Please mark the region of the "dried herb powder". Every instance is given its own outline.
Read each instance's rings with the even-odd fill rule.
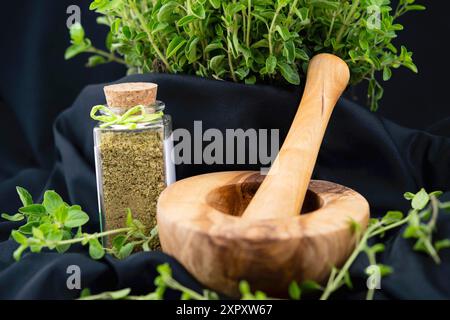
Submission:
[[[137,130],[105,131],[101,133],[99,147],[102,172],[103,203],[106,228],[111,229],[122,228],[126,217],[126,209],[130,208],[134,216],[148,227],[149,231],[156,226],[156,206],[159,195],[165,189],[164,148],[163,131],[152,129]],[[149,247],[154,248],[159,246],[158,240]]]

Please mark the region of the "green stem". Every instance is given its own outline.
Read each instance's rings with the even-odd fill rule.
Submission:
[[[287,23],[288,28],[289,27],[291,23],[292,16],[294,12],[295,7],[296,8],[298,0],[294,0],[291,6],[286,19]]]
[[[424,240],[424,244],[429,254],[432,258],[436,264],[440,264],[441,262],[440,258],[438,254],[432,244],[429,239],[425,239],[427,240]]]
[[[438,201],[435,196],[431,195],[431,204],[432,214],[429,222],[427,225],[428,232],[429,236],[424,243],[431,257],[432,257],[436,264],[440,264],[441,261],[439,256],[434,247],[432,244],[432,234],[434,230],[436,225],[439,212],[439,206]]]
[[[429,227],[430,232],[433,232],[435,228],[437,221],[439,210],[439,204],[437,198],[433,195],[430,197],[431,201],[431,205],[432,213],[431,218],[428,224],[428,229]]]
[[[207,36],[202,22],[200,22],[199,26],[201,42],[202,47],[202,51],[204,59],[204,61],[208,61],[209,59],[209,53],[205,51],[206,48],[208,43],[207,42],[206,40]]]
[[[336,16],[336,12],[334,12],[333,15],[332,20],[330,24],[329,30],[327,34],[327,37],[325,42],[329,40],[331,36],[332,30],[333,30]]]
[[[192,12],[192,4],[190,0],[187,0],[186,3],[186,10],[187,14],[191,14]]]
[[[324,293],[322,295],[321,300],[325,300],[326,300],[331,293],[331,292],[327,294],[325,293],[328,289],[329,292],[331,288],[332,288],[335,277],[336,277],[337,269],[333,267],[330,274],[329,278],[326,285]],[[325,294],[325,298],[323,299],[322,298]]]
[[[339,271],[337,275],[326,287],[323,293],[320,298],[320,300],[327,300],[334,291],[338,289],[339,285],[342,281],[344,279],[345,275],[361,251],[365,247],[370,234],[375,229],[380,225],[376,224],[371,226],[370,226],[361,239],[358,245],[354,250],[344,265]]]
[[[166,68],[169,73],[172,73],[172,69],[168,61],[162,52],[161,52],[156,44],[152,34],[147,25],[147,23],[142,15],[137,8],[135,3],[134,1],[130,1],[130,6],[133,10],[140,23],[142,28],[143,28],[145,33],[146,33],[150,43],[153,48],[158,56],[164,64]]]
[[[68,240],[58,241],[51,241],[47,242],[47,245],[56,245],[60,246],[78,243],[82,242],[87,239],[91,239],[100,238],[107,236],[121,233],[125,233],[131,230],[131,228],[120,228],[122,229],[117,229],[94,234],[85,236],[86,237],[80,238],[76,238]]]
[[[129,296],[124,299],[129,300],[135,300],[142,301],[155,300],[159,300],[159,296],[154,292],[151,293],[143,296]]]
[[[169,278],[163,277],[164,282],[165,282],[168,287],[174,290],[177,290],[186,293],[192,298],[196,300],[209,300],[205,297],[190,289],[182,285],[174,279],[173,278]]]
[[[366,250],[367,256],[368,256],[369,264],[370,265],[376,265],[376,260],[375,256],[370,250]],[[373,288],[369,288],[367,292],[366,299],[367,300],[373,300],[375,289]]]
[[[354,15],[359,5],[360,1],[361,0],[354,0],[354,1],[350,9],[350,10],[346,16],[342,25],[338,32],[336,39],[336,43],[339,44],[341,41],[346,29],[349,27],[350,22]]]
[[[246,13],[245,8],[241,10],[242,20],[242,43],[245,43],[246,39],[247,30],[246,26],[247,24]]]
[[[410,217],[408,216],[403,219],[395,223],[389,225],[379,230],[373,232],[370,236],[370,238],[381,234],[384,233],[389,230],[392,229],[396,228],[408,222],[408,221]]]
[[[96,48],[95,47],[91,47],[85,52],[96,54],[104,57],[110,61],[111,62],[115,62],[126,65],[126,61],[120,58],[119,58],[112,53],[107,52]]]
[[[141,9],[143,13],[144,11],[144,13],[148,11],[148,8],[147,1],[141,1]]]
[[[246,35],[246,46],[249,47],[250,47],[250,40],[251,22],[251,15],[252,17],[251,10],[252,0],[248,0],[247,16]]]
[[[232,60],[232,55],[231,57],[232,52],[230,52],[234,49],[230,48],[229,42],[230,44],[230,41],[227,41],[227,49],[228,47],[227,53],[228,59],[228,63],[230,70],[231,76],[234,82],[237,82],[237,79],[235,74],[233,65]],[[230,32],[228,28],[227,30],[227,36],[228,40],[230,36]]]
[[[405,13],[405,9],[407,5],[408,4],[405,4],[401,5],[400,2],[397,6],[397,7],[395,11],[395,15],[394,13],[393,20],[394,20],[398,18]]]
[[[276,20],[282,7],[281,6],[277,6],[275,13],[268,31],[268,38],[270,55],[274,54],[273,53],[273,46],[272,42],[273,34],[273,30],[275,27]]]

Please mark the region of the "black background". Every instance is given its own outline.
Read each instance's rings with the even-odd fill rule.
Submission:
[[[44,189],[54,188],[70,202],[81,204],[87,212],[96,212],[96,195],[93,162],[92,129],[94,122],[89,119],[88,112],[92,105],[103,102],[102,85],[91,86],[81,91],[86,85],[114,81],[126,74],[124,68],[113,64],[91,69],[84,68],[85,55],[65,62],[63,56],[69,40],[66,24],[66,7],[78,3],[82,9],[82,22],[94,44],[104,42],[105,28],[95,24],[95,14],[87,10],[88,1],[50,0],[20,0],[2,4],[0,24],[0,152],[0,211],[12,213],[20,206],[13,188],[17,185],[26,186],[35,196],[41,196]],[[413,51],[420,73],[416,75],[407,70],[396,70],[393,79],[385,84],[385,96],[377,114],[368,113],[363,99],[356,104],[342,99],[334,113],[316,165],[315,177],[340,183],[357,190],[369,200],[373,215],[378,216],[388,209],[407,209],[408,203],[401,198],[404,191],[416,191],[421,187],[448,191],[450,183],[450,112],[447,100],[447,76],[449,67],[446,61],[449,24],[446,16],[448,4],[444,1],[430,1],[427,12],[412,13],[402,20],[407,27],[398,40]],[[86,272],[82,284],[98,291],[132,287],[137,294],[150,291],[155,273],[154,266],[169,260],[177,278],[195,289],[200,287],[175,261],[160,253],[139,253],[124,261],[118,261],[109,257],[99,262],[90,260],[79,247],[64,256],[53,253],[27,254],[21,262],[13,263],[11,256],[16,244],[8,239],[10,230],[18,225],[2,221],[0,225],[0,298],[75,298],[78,293],[65,290],[65,267],[72,262],[81,265]],[[223,129],[224,126],[281,128],[282,138],[288,128],[299,99],[296,89],[279,89],[261,86],[252,87],[188,77],[155,74],[131,77],[125,80],[155,81],[160,84],[160,96],[168,104],[168,112],[174,116],[174,126],[190,128],[194,119],[204,119],[205,126]],[[411,243],[404,240],[399,232],[384,238],[387,249],[380,260],[394,267],[397,272],[387,280],[377,298],[449,298],[450,251],[442,255],[443,264],[437,268],[427,256],[411,252]],[[364,259],[359,259],[352,271],[356,290],[342,293],[343,298],[364,297]],[[182,166],[176,169],[179,178],[204,172],[236,168],[213,166]],[[440,220],[438,238],[450,237],[450,222],[448,214]],[[94,213],[88,231],[96,230],[98,221]],[[363,97],[362,88],[356,88],[355,94]],[[350,89],[345,95],[351,98],[353,94]],[[193,99],[192,92],[199,93]]]

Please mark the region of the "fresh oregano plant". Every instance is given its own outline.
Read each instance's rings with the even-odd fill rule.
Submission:
[[[80,206],[67,204],[55,191],[49,190],[45,192],[42,203],[34,203],[31,194],[22,187],[17,187],[17,191],[23,206],[14,215],[2,214],[1,218],[11,221],[20,221],[25,220],[25,224],[11,232],[11,236],[19,245],[13,255],[15,260],[19,260],[23,252],[28,249],[36,253],[45,248],[63,253],[75,244],[88,245],[91,258],[100,260],[107,252],[122,260],[131,254],[135,248],[141,247],[144,251],[149,251],[149,244],[157,235],[157,229],[155,228],[148,232],[147,227],[137,220],[133,218],[130,210],[128,210],[125,227],[98,233],[91,234],[83,232],[82,227],[89,221],[89,217]],[[101,241],[105,236],[114,236],[111,247],[105,248],[101,245]]]
[[[422,251],[431,256],[436,263],[440,263],[438,252],[445,248],[450,248],[450,239],[432,241],[440,209],[450,212],[450,202],[441,202],[437,199],[443,193],[439,191],[428,193],[422,188],[418,193],[414,194],[409,192],[405,193],[404,197],[411,202],[411,209],[405,217],[401,211],[388,211],[381,219],[371,219],[368,227],[363,233],[361,226],[354,221],[350,221],[350,225],[358,240],[356,247],[344,264],[340,269],[333,267],[325,287],[313,281],[307,280],[300,284],[292,282],[288,289],[289,298],[296,300],[301,300],[303,293],[320,292],[320,300],[326,300],[344,285],[351,289],[353,285],[348,271],[358,256],[363,253],[368,257],[369,265],[365,271],[369,277],[376,269],[380,271],[380,276],[384,277],[389,275],[394,271],[391,267],[377,262],[376,255],[384,251],[384,246],[381,242],[369,244],[369,240],[374,240],[385,235],[389,231],[407,225],[402,237],[417,239],[413,249],[417,251]],[[205,289],[201,295],[182,285],[174,279],[169,264],[164,264],[157,267],[159,275],[155,280],[155,291],[143,296],[136,296],[130,295],[131,289],[127,288],[122,290],[91,295],[88,289],[82,291],[81,299],[95,300],[112,299],[151,300],[164,299],[164,291],[168,288],[182,292],[181,299],[208,300],[218,299],[218,294]],[[266,294],[260,291],[252,292],[247,281],[241,281],[239,287],[241,294],[241,299],[258,300],[270,299]],[[374,288],[369,288],[365,299],[372,300],[374,295]]]
[[[106,39],[107,52],[94,47],[80,24],[74,24],[70,31],[72,44],[66,51],[65,58],[70,59],[83,52],[91,53],[88,63],[90,67],[109,62],[117,62],[127,65],[129,73],[144,73],[149,71],[190,74],[250,84],[258,82],[300,84],[305,75],[309,59],[317,53],[333,53],[347,62],[351,71],[351,84],[368,81],[368,96],[370,108],[375,111],[384,91],[377,77],[380,72],[384,81],[390,80],[393,69],[403,66],[417,72],[411,53],[404,46],[396,47],[392,42],[403,27],[397,20],[408,11],[425,10],[424,6],[415,4],[415,0],[399,0],[396,7],[392,9],[390,0],[93,0],[89,8],[99,13],[98,23],[105,25],[110,29]]]
[[[404,195],[406,199],[411,200],[412,208],[409,215],[408,225],[403,235],[406,238],[415,239],[414,250],[424,252],[431,256],[435,263],[439,264],[440,262],[439,251],[445,248],[450,248],[450,239],[433,240],[433,232],[435,231],[440,208],[441,209],[450,211],[450,202],[442,203],[438,201],[438,197],[443,193],[438,191],[429,194],[422,188],[417,194],[407,193]]]

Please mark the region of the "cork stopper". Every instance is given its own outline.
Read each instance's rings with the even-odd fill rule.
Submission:
[[[123,83],[106,86],[104,87],[104,91],[107,103],[109,107],[116,108],[122,108],[129,109],[137,105],[141,105],[148,106],[152,105],[156,102],[157,90],[157,84],[152,83],[138,82],[133,83]]]

